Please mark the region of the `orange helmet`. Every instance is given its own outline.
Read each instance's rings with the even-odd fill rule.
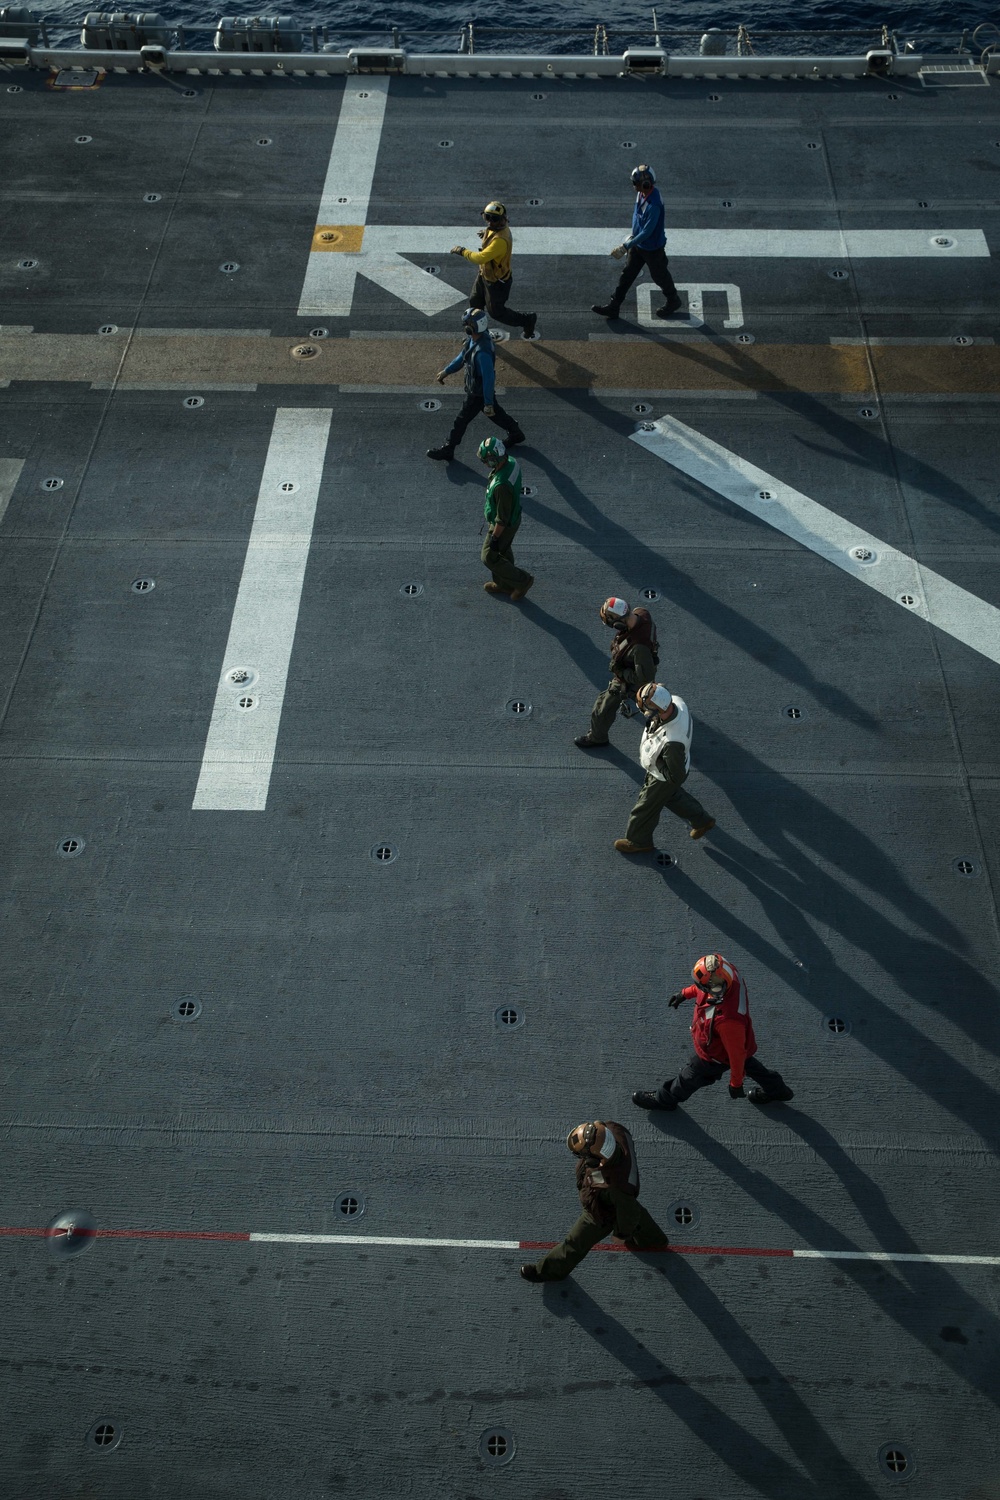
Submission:
[[[700,957],[693,966],[692,975],[697,985],[711,993],[724,993],[736,978],[732,968],[720,954],[713,953]]]
[[[610,1155],[614,1148],[614,1139],[603,1122],[595,1121],[581,1124],[574,1128],[567,1137],[567,1144],[572,1154],[586,1158]],[[609,1144],[612,1150],[606,1149]]]

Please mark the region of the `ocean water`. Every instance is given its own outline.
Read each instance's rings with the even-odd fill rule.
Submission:
[[[402,44],[412,50],[458,50],[460,31],[470,20],[474,24],[475,51],[517,50],[551,52],[591,51],[596,25],[606,26],[609,51],[621,52],[626,45],[653,44],[653,8],[615,0],[583,0],[571,7],[556,0],[411,0],[392,0],[381,6],[350,0],[284,0],[252,6],[227,0],[213,10],[210,0],[144,0],[169,22],[192,29],[186,44],[201,44],[220,14],[289,14],[298,26],[326,28],[322,39],[335,45],[386,44],[397,27]],[[885,23],[901,42],[934,38],[933,51],[958,43],[964,29],[970,33],[986,16],[935,0],[900,5],[893,10],[876,0],[804,0],[793,6],[765,0],[676,0],[657,6],[657,24],[662,43],[678,51],[691,51],[703,29],[713,25],[729,33],[732,52],[737,26],[745,25],[759,52],[805,51],[854,52],[878,39]],[[52,20],[60,36],[80,22],[88,6],[76,0],[61,0],[37,7]],[[981,40],[1000,42],[1000,29],[993,25]]]

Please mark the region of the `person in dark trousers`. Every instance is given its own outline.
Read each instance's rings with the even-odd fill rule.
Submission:
[[[691,972],[696,983],[671,996],[667,1004],[674,1009],[693,999],[695,1007],[691,1030],[695,1052],[677,1075],[656,1092],[638,1091],[632,1095],[634,1104],[646,1110],[673,1110],[699,1089],[714,1083],[729,1070],[729,1094],[732,1099],[745,1098],[756,1104],[788,1101],[794,1097],[779,1073],[766,1068],[756,1057],[757,1046],[750,1016],[746,984],[736,969],[719,954],[708,954],[698,959]],[[744,1090],[745,1074],[754,1080],[754,1087]]]
[[[611,680],[607,689],[599,695],[593,706],[590,731],[577,737],[573,743],[584,749],[600,748],[609,744],[609,731],[619,711],[630,717],[629,699],[634,697],[640,686],[652,680],[659,664],[658,646],[656,629],[648,610],[641,607],[633,609],[622,599],[612,596],[602,604],[599,611],[601,619],[616,632],[612,646],[610,664]]]
[[[523,442],[524,435],[517,423],[495,400],[495,354],[492,340],[489,335],[487,315],[482,310],[470,307],[462,314],[462,326],[467,336],[466,341],[454,359],[437,374],[437,382],[443,384],[446,377],[465,366],[465,400],[453,423],[450,434],[443,445],[427,450],[427,456],[432,459],[450,461],[467,428],[476,415],[482,412],[506,432],[508,445]]]
[[[653,835],[663,810],[667,809],[692,825],[688,837],[698,840],[716,826],[715,821],[697,800],[682,788],[690,769],[690,754],[693,726],[687,704],[660,683],[650,682],[640,688],[636,696],[637,707],[648,717],[640,745],[640,758],[646,773],[645,781],[630,815],[625,837],[615,841],[614,848],[626,856],[653,851]]]
[[[485,308],[494,321],[522,328],[522,339],[533,338],[537,319],[537,313],[525,314],[508,307],[507,302],[512,283],[511,263],[513,243],[504,203],[494,200],[487,204],[482,213],[486,228],[479,231],[481,246],[477,252],[460,245],[452,247],[451,254],[460,255],[477,267],[477,275],[470,299],[470,306],[480,309]]]
[[[568,1136],[567,1145],[577,1159],[576,1183],[583,1212],[561,1243],[535,1263],[521,1264],[520,1275],[529,1282],[560,1280],[568,1276],[596,1244],[611,1234],[632,1250],[666,1250],[670,1241],[638,1200],[639,1177],[634,1144],[629,1130],[614,1121],[579,1124]]]
[[[656,317],[667,318],[675,314],[683,305],[668,268],[668,260],[665,253],[664,208],[661,196],[655,185],[655,174],[650,166],[641,164],[631,172],[631,180],[637,191],[630,236],[609,253],[616,259],[627,258],[614,293],[607,304],[593,304],[592,311],[606,318],[618,318],[623,299],[645,266],[665,298],[663,305],[653,311]]]
[[[521,520],[521,470],[516,460],[507,455],[503,442],[491,436],[481,443],[478,452],[479,459],[491,470],[485,497],[484,514],[488,529],[481,553],[481,561],[491,571],[492,580],[484,584],[484,590],[492,595],[508,594],[513,602],[519,602],[533,585],[534,577],[515,565],[511,548]]]

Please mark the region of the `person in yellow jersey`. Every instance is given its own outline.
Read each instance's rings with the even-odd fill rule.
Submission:
[[[506,306],[512,282],[511,264],[512,237],[504,204],[495,200],[486,205],[482,214],[486,227],[478,232],[482,247],[474,251],[460,245],[453,246],[451,253],[462,256],[477,267],[477,276],[470,299],[470,307],[485,310],[494,321],[522,328],[522,338],[531,339],[534,335],[538,313],[524,314]]]

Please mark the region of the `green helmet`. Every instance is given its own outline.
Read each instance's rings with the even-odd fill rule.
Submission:
[[[505,461],[507,455],[505,446],[502,440],[494,436],[489,436],[479,445],[478,456],[481,461],[490,468],[496,468]]]

